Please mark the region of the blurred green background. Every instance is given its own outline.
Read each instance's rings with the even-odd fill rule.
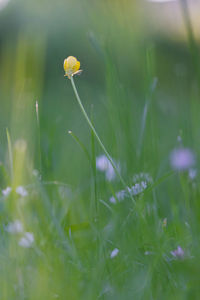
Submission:
[[[72,130],[84,140],[88,138],[89,134],[87,126],[81,117],[69,82],[63,76],[63,59],[70,55],[74,55],[81,61],[82,75],[76,79],[85,105],[88,111],[94,106],[94,118],[99,132],[106,144],[107,139],[116,150],[120,158],[126,155],[125,134],[112,134],[120,129],[126,131],[124,122],[130,122],[130,152],[136,151],[141,114],[149,87],[147,59],[147,50],[152,49],[154,60],[154,69],[150,75],[160,78],[156,92],[157,96],[153,105],[156,112],[151,130],[151,135],[158,134],[160,139],[160,146],[164,150],[174,144],[176,137],[184,126],[184,134],[189,138],[188,128],[190,124],[188,112],[189,98],[195,96],[195,80],[191,64],[191,59],[186,42],[184,22],[181,22],[181,9],[179,3],[169,3],[159,4],[147,2],[127,1],[112,1],[108,3],[104,1],[60,1],[56,5],[52,2],[36,2],[10,1],[1,12],[1,91],[2,107],[1,128],[9,127],[13,123],[10,129],[15,139],[26,136],[35,144],[32,132],[35,125],[35,113],[34,109],[35,101],[39,102],[41,118],[42,151],[45,176],[57,178],[61,173],[68,182],[73,182],[73,173],[66,166],[68,161],[75,160],[74,168],[79,167],[83,160],[79,150],[67,134],[67,130]],[[167,18],[163,10],[170,8],[178,12],[174,22],[174,29],[167,29],[168,23],[159,21],[159,9],[162,13]],[[122,121],[124,109],[130,112],[129,118]],[[152,17],[158,20],[156,27],[152,24]],[[177,19],[180,20],[178,35],[176,26]],[[118,129],[113,119],[119,118]],[[65,156],[66,165],[62,162]],[[149,136],[149,144],[153,140]],[[110,142],[110,135],[114,136]],[[173,130],[169,130],[172,125]]]
[[[200,61],[199,50],[199,1],[180,1],[157,3],[148,1],[114,0],[33,1],[11,0],[7,3],[0,0],[0,133],[1,189],[11,186],[13,191],[6,200],[1,198],[1,221],[0,272],[1,284],[0,299],[92,299],[199,299],[199,199],[198,176],[194,185],[188,182],[187,175],[172,173],[169,161],[170,152],[179,145],[176,137],[181,136],[183,146],[193,149],[197,158],[197,170],[200,140],[199,110]],[[140,197],[135,208],[129,199],[110,208],[109,197],[122,188],[117,178],[113,183],[107,182],[101,173],[92,169],[83,150],[68,133],[70,129],[84,145],[94,159],[103,152],[96,143],[94,151],[91,132],[80,111],[69,80],[64,75],[63,60],[70,55],[75,56],[81,63],[82,74],[74,79],[86,110],[93,120],[96,129],[112,157],[120,163],[122,173],[127,184],[131,185],[133,175],[142,172],[149,173],[156,184],[151,190]],[[15,235],[9,235],[4,227],[15,219],[20,219],[27,231],[34,232],[34,247],[30,249],[20,249]],[[168,256],[179,244],[191,251],[190,258],[182,261],[171,261]],[[14,189],[18,186],[26,186],[29,192],[28,200],[19,201]],[[142,134],[142,119],[145,103],[149,103],[145,126]],[[121,254],[114,260],[110,260],[110,252],[116,246]],[[169,226],[163,230],[162,225],[164,217],[168,220]],[[39,122],[37,122],[36,100],[39,106]],[[144,255],[145,251],[153,252],[152,256]],[[35,177],[33,170],[38,170],[40,175]],[[99,203],[96,212],[94,201]],[[97,213],[97,223],[93,221]]]

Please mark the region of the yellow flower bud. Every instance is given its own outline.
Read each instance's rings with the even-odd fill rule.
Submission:
[[[68,76],[69,80],[70,78],[70,77],[81,72],[80,67],[80,63],[75,57],[71,56],[67,57],[64,61],[64,65],[63,65],[65,73],[65,76]]]

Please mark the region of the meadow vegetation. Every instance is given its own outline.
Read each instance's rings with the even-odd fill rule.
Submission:
[[[0,12],[0,97],[1,101],[0,128],[0,300],[34,300],[38,299],[85,300],[103,299],[108,300],[169,300],[200,299],[200,196],[199,181],[200,129],[200,51],[199,42],[194,33],[193,24],[187,5],[191,1],[181,0],[176,3],[154,3],[128,0],[94,1],[85,0],[65,1],[15,1],[10,1]],[[162,10],[169,6],[180,14],[181,21],[181,32],[177,33],[175,25],[169,36],[167,27],[163,32],[151,27],[150,17],[157,4]],[[66,73],[69,77],[64,77],[68,65],[63,69],[63,61],[69,56],[75,56],[80,62],[81,74]],[[89,125],[79,105],[76,91],[90,120]],[[75,71],[80,68],[76,64]]]

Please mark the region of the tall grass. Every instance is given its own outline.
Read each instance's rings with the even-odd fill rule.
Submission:
[[[75,78],[82,104],[90,119],[88,127],[75,99],[70,82],[63,77],[62,62],[65,57],[61,57],[57,37],[37,38],[22,32],[13,43],[4,41],[1,53],[1,108],[0,186],[1,190],[0,203],[0,300],[70,299],[138,299],[199,299],[200,240],[199,146],[199,111],[197,83],[198,73],[190,64],[190,58],[197,64],[199,60],[198,45],[193,36],[188,18],[187,22],[191,54],[181,46],[157,41],[150,38],[144,41],[137,31],[135,37],[131,36],[132,19],[128,12],[129,1],[117,2],[106,11],[106,4],[95,3],[91,9],[94,13],[88,22],[94,22],[93,18],[98,15],[94,8],[102,6],[105,19],[101,34],[97,20],[95,33],[90,34],[91,45],[86,47],[87,42],[77,50],[75,41],[68,47],[66,55],[77,55],[82,64],[83,74]],[[170,160],[173,149],[188,148],[195,153],[195,164],[190,168],[176,170]],[[103,171],[95,163],[105,152],[101,140],[106,145],[107,163]],[[130,36],[130,45],[120,46],[119,36],[124,43]],[[114,15],[110,20],[107,15],[110,9]],[[111,179],[106,172],[111,166]],[[184,17],[189,18],[184,5]],[[99,143],[96,133],[102,138]],[[137,40],[137,47],[131,43]],[[74,18],[70,24],[75,25]],[[104,26],[109,28],[109,33]]]

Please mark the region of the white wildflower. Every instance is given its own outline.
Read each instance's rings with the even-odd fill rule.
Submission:
[[[111,259],[117,256],[119,252],[119,249],[116,248],[111,252],[110,257]]]
[[[107,167],[108,167],[109,161],[105,155],[101,155],[97,157],[96,160],[96,165],[97,169],[99,169],[101,171],[106,171]]]
[[[130,192],[128,193],[126,190],[122,190],[116,193],[116,197],[112,196],[110,197],[109,201],[114,204],[118,201],[119,202],[123,201],[125,198],[129,196],[129,194],[130,193],[132,196],[136,196],[136,195],[140,194],[148,187],[147,182],[143,181],[140,182],[135,184],[131,187],[127,187],[128,191]],[[117,201],[115,200],[117,199]]]
[[[134,196],[135,196],[143,192],[148,186],[147,187],[147,182],[143,181],[142,181],[138,183],[137,183],[130,188],[128,188],[130,193]]]
[[[135,174],[133,177],[133,183],[137,183],[143,181],[144,181],[148,184],[152,184],[153,182],[153,180],[150,174],[149,173],[141,172],[142,173]]]
[[[111,181],[115,179],[115,173],[114,169],[111,164],[110,161],[107,169],[105,172],[106,178],[108,181]]]
[[[140,172],[142,173],[136,174],[133,177],[133,181],[134,185],[130,187],[127,187],[127,190],[121,190],[117,192],[115,197],[113,196],[110,197],[109,200],[111,203],[116,204],[117,201],[120,202],[124,200],[125,198],[130,196],[131,193],[131,196],[135,196],[143,192],[149,185],[153,183],[153,180],[151,176],[147,173]]]
[[[15,221],[8,224],[5,228],[6,231],[13,234],[20,233],[24,232],[23,231],[23,225],[20,220],[15,220]]]
[[[189,169],[194,166],[195,162],[195,156],[192,150],[188,148],[177,148],[172,151],[170,157],[170,162],[173,169],[180,171],[184,171]]]
[[[114,196],[111,196],[109,200],[111,203],[116,204],[116,200]]]
[[[106,179],[109,181],[110,181],[114,180],[116,176],[115,173],[114,169],[112,165],[108,159],[105,155],[101,155],[96,158],[96,167],[99,171],[104,172],[105,172]]]
[[[125,190],[122,190],[116,193],[116,198],[114,196],[110,197],[109,201],[114,204],[116,203],[116,199],[117,197],[118,202],[119,202],[123,201],[127,194]]]
[[[18,245],[19,243],[19,246],[26,248],[30,248],[32,245],[34,241],[34,237],[33,233],[28,232],[27,231],[21,239],[20,238]]]
[[[190,180],[194,180],[196,178],[197,174],[197,170],[193,168],[190,168],[188,172],[188,176]]]
[[[2,194],[5,196],[7,196],[11,193],[12,189],[11,187],[7,187],[6,189],[2,190]]]
[[[26,197],[28,195],[28,191],[22,186],[18,186],[16,189],[16,193],[23,197]]]

